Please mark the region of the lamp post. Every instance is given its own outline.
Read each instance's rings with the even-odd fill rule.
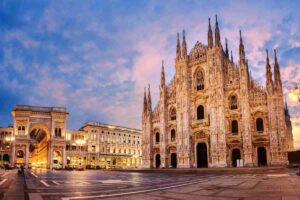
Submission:
[[[12,146],[11,148],[12,144],[12,143],[15,139],[15,137],[13,136],[7,136],[5,139],[5,141],[9,142],[9,146],[11,153],[11,157],[13,157],[14,152],[12,152]],[[9,163],[11,164],[11,160]]]
[[[76,145],[77,143],[80,147],[80,167],[81,165],[81,149],[82,145],[86,144],[85,143],[85,140],[81,139],[77,139],[79,140],[76,140]]]

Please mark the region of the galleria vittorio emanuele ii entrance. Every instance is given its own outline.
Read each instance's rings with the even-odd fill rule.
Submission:
[[[66,119],[68,115],[65,108],[55,107],[42,107],[22,105],[17,105],[14,109],[12,113],[14,120],[15,142],[14,140],[13,151],[12,165],[17,164],[24,164],[27,169],[27,167],[36,168],[49,168],[51,169],[55,166],[65,167],[66,161],[66,157],[64,149],[66,143],[64,139],[66,124]]]

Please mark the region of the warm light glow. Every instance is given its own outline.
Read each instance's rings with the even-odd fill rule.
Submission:
[[[11,136],[9,136],[4,139],[7,141],[14,141],[15,139],[15,137]]]
[[[81,145],[85,144],[85,140],[78,139],[77,141],[76,139],[76,144]]]

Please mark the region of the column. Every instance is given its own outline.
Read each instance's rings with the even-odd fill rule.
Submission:
[[[62,153],[63,151],[63,167],[62,165],[63,169],[64,169],[67,163],[66,149],[66,147],[65,146],[61,147],[63,148]]]
[[[15,162],[15,143],[13,143],[11,147],[12,147],[11,151],[10,162],[11,166],[14,166]]]
[[[29,144],[26,144],[25,147],[25,152],[26,150],[25,157],[25,165],[26,169],[28,169],[29,163]]]

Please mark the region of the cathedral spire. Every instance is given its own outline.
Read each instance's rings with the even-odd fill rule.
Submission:
[[[218,24],[217,14],[216,16],[216,20],[215,29],[215,46],[220,47],[221,45],[220,32]]]
[[[270,66],[269,59],[268,51],[266,48],[266,56],[267,54],[266,61],[266,87],[269,94],[271,94],[273,91],[273,82],[272,78],[271,65]]]
[[[274,49],[274,60],[275,58],[274,63],[274,77],[275,85],[278,91],[281,92],[282,84],[281,79],[279,66],[278,62],[276,49]]]
[[[147,101],[148,99],[147,103],[147,107],[149,112],[152,112],[152,106],[151,97],[150,88],[150,84],[148,84],[148,96]]]
[[[177,40],[176,55],[176,61],[180,61],[181,59],[181,48],[180,44],[179,33],[177,33]]]
[[[286,98],[285,99],[285,115],[289,117],[290,117],[290,116],[289,112]]]
[[[229,59],[229,54],[228,47],[227,38],[225,38],[225,47],[226,45],[225,50],[225,54],[228,59]]]
[[[162,60],[162,65],[161,78],[161,87],[165,87],[165,78],[164,65],[164,60]]]
[[[208,48],[213,48],[213,38],[211,26],[210,22],[210,18],[209,17],[208,30]]]
[[[245,54],[243,42],[241,29],[239,32],[240,33],[240,37],[239,52],[239,56],[240,62],[245,63]]]
[[[185,30],[183,30],[183,34],[182,49],[182,58],[185,59],[187,58],[187,47],[185,34]]]
[[[143,111],[144,113],[147,112],[147,101],[146,90],[146,86],[144,89],[144,98],[143,107]]]

